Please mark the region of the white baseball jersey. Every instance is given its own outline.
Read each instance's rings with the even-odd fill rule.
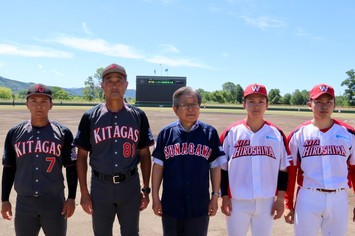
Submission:
[[[303,174],[303,180],[302,178],[298,180],[298,185],[308,188],[332,189],[349,188],[348,183],[348,165],[355,165],[355,130],[349,125],[343,122],[335,120],[333,126],[326,130],[321,130],[308,121],[301,125],[291,132],[288,138],[289,147],[295,167],[298,166]]]
[[[285,170],[289,164],[289,156],[287,151],[285,134],[282,131],[271,123],[266,121],[262,128],[255,133],[248,128],[244,120],[233,124],[224,131],[221,137],[221,141],[225,152],[229,162],[221,168],[228,171],[229,183],[229,189],[230,197],[234,199],[246,199],[267,198],[275,196],[277,189],[277,183],[279,170]]]

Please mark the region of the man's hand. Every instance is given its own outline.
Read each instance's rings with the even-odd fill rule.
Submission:
[[[211,216],[215,216],[217,212],[218,208],[218,197],[217,195],[213,195],[209,203],[208,211],[208,215]]]
[[[285,220],[285,222],[290,224],[294,224],[294,210],[286,209],[284,216]]]
[[[152,208],[154,212],[154,214],[161,217],[163,214],[162,205],[160,200],[159,199],[155,200],[154,201],[154,196],[153,199],[153,204]]]
[[[222,213],[226,215],[226,216],[230,216],[232,211],[231,200],[228,196],[223,196],[222,199],[222,205],[221,207]]]
[[[66,219],[70,217],[74,214],[75,208],[75,200],[70,198],[66,200],[64,204],[63,209],[61,213],[64,217]]]
[[[87,214],[92,215],[93,210],[92,206],[92,202],[91,197],[89,193],[86,193],[81,195],[81,199],[80,203],[83,209]]]
[[[149,196],[149,194],[145,193],[141,193],[141,204],[140,209],[141,211],[147,208],[148,205],[150,201]]]
[[[11,220],[12,218],[12,206],[10,202],[8,201],[4,202],[2,202],[1,212],[3,219],[7,220]]]
[[[277,198],[273,204],[272,208],[272,212],[271,213],[274,217],[274,219],[278,219],[281,218],[282,215],[284,211],[284,198]]]

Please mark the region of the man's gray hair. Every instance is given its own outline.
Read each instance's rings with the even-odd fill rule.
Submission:
[[[184,87],[182,87],[175,91],[173,95],[173,105],[174,107],[178,107],[180,103],[180,97],[184,95],[196,95],[196,96],[198,100],[198,104],[201,105],[202,100],[201,95],[194,89],[190,87],[186,86]]]

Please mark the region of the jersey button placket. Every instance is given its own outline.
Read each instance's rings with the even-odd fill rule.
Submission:
[[[251,162],[252,176],[252,180],[253,196],[260,196],[261,184],[261,174],[260,176],[261,168],[261,160],[263,157],[256,155],[254,156],[248,157],[251,158]],[[260,139],[259,141],[258,138],[254,133],[252,135],[251,133],[250,140],[251,144],[255,144],[262,143]]]
[[[37,154],[36,153],[34,162],[35,164],[35,169],[33,178],[34,184],[33,183],[34,189],[34,195],[36,198],[39,194],[38,188],[39,178],[39,171],[40,167],[41,159],[39,154]],[[40,140],[40,131],[38,130],[34,133],[36,133],[36,136],[34,137],[36,140]]]
[[[333,186],[333,183],[330,181],[326,181],[328,180],[332,180],[332,168],[330,164],[328,163],[331,163],[330,156],[328,155],[322,155],[320,159],[322,164],[323,174],[324,187],[327,188],[329,188],[326,186]],[[320,145],[321,147],[329,144],[326,143],[323,143],[322,137],[323,135],[324,134],[320,133]],[[332,158],[334,158],[333,156]]]
[[[117,145],[118,141],[115,137],[114,141],[114,145],[113,145],[115,150],[114,153],[113,161],[114,167],[114,173],[115,173],[119,172],[118,167],[119,167],[118,162],[119,158],[118,157],[118,153],[117,149],[118,147]],[[117,126],[118,124],[118,116],[116,115],[114,115],[113,127]]]

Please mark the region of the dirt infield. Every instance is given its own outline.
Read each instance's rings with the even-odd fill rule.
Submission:
[[[0,151],[2,156],[5,136],[9,129],[24,120],[29,119],[29,113],[25,107],[16,107],[0,106]],[[284,130],[286,136],[294,127],[311,118],[311,112],[305,112],[286,113],[274,111],[266,111],[265,118]],[[214,111],[201,109],[200,120],[212,125],[221,133],[227,126],[237,120],[243,119],[245,115],[244,111],[237,110],[232,112]],[[76,198],[77,206],[76,211],[73,216],[68,220],[68,236],[83,235],[93,235],[91,227],[91,217],[84,212],[79,204],[80,198],[80,193],[78,189],[77,200]],[[84,111],[91,107],[54,107],[50,114],[50,118],[68,126],[75,135],[77,127],[81,117]],[[154,137],[156,138],[161,128],[169,123],[175,121],[176,117],[171,108],[143,108],[148,117]],[[145,236],[149,236],[162,235],[161,224],[160,218],[154,215],[150,204],[147,209],[142,212],[140,223],[140,235]],[[222,236],[227,235],[224,216],[219,210],[217,216],[210,218],[209,236]],[[275,221],[273,231],[273,235],[278,236],[289,236],[293,235],[293,226],[285,223],[283,219]],[[8,236],[15,235],[14,230],[13,221],[7,221],[0,219],[0,235]],[[349,228],[348,235],[355,235],[355,223],[352,222],[350,212],[354,205],[354,194],[349,189]],[[348,123],[355,127],[355,116],[350,114],[334,113],[334,117],[338,118]],[[15,207],[15,191],[12,189],[10,200]],[[119,228],[116,220],[114,227],[114,235],[119,235]],[[0,171],[2,177],[2,165]]]

